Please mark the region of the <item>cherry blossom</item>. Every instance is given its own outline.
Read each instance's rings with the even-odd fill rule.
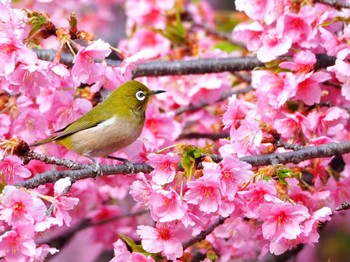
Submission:
[[[257,55],[258,59],[262,61],[263,62],[269,62],[273,60],[279,56],[287,53],[292,44],[292,39],[283,37],[281,30],[277,28],[274,28],[267,31],[263,34],[261,38],[262,42],[261,41],[261,46],[258,50]]]
[[[15,182],[19,182],[22,178],[27,178],[31,176],[31,172],[25,167],[23,166],[21,161],[18,157],[14,156],[8,156],[0,162],[0,170],[8,184],[11,184]]]
[[[140,203],[147,207],[149,206],[150,196],[152,192],[152,187],[149,183],[144,176],[139,180],[134,181],[132,185],[130,187],[130,193],[133,198]]]
[[[191,181],[187,184],[188,190],[185,194],[184,197],[187,203],[197,205],[199,205],[200,210],[206,213],[216,212],[219,208],[221,204],[221,196],[219,180],[219,173],[212,177],[210,173],[194,181]]]
[[[197,253],[204,258],[223,261],[242,260],[266,260],[268,256],[281,254],[300,245],[316,246],[320,239],[319,226],[346,212],[335,209],[350,198],[349,155],[282,162],[277,156],[269,165],[251,165],[247,159],[286,152],[297,153],[299,148],[349,141],[350,74],[348,41],[350,34],[350,27],[346,22],[348,9],[311,1],[300,3],[288,0],[235,0],[235,6],[241,13],[222,18],[208,2],[198,1],[123,0],[94,2],[90,0],[66,1],[4,1],[0,2],[0,140],[1,150],[0,172],[2,179],[0,201],[0,257],[7,261],[43,261],[46,255],[58,252],[57,260],[68,261],[64,245],[59,251],[53,247],[52,237],[83,228],[90,241],[82,247],[72,241],[67,249],[92,255],[94,242],[105,250],[114,251],[114,261],[188,260]],[[50,165],[33,158],[34,154],[88,163],[89,160],[53,143],[18,150],[16,141],[31,144],[50,135],[83,115],[121,84],[134,78],[154,90],[165,90],[164,94],[154,97],[146,110],[144,130],[136,142],[112,155],[149,167],[149,171],[130,174],[111,174],[89,179],[76,179],[71,173],[86,174],[86,170],[71,170],[65,167]],[[195,61],[200,58],[231,59],[237,57],[242,60],[243,69],[257,58],[262,64],[249,71],[157,76],[142,72],[142,77],[135,77],[142,67],[164,62]],[[53,183],[46,182],[33,189],[17,187],[23,181],[50,177],[57,173],[60,179]],[[100,158],[101,165],[119,163],[113,160]],[[49,49],[56,53],[48,59],[45,53]],[[331,56],[326,67],[322,64],[326,55]],[[121,12],[125,12],[125,25],[121,20]],[[131,246],[127,239],[141,245]],[[233,32],[221,32],[222,27]],[[250,91],[240,92],[250,85]]]
[[[81,49],[78,53],[74,60],[74,65],[72,69],[72,74],[74,80],[77,86],[81,83],[85,83],[89,84],[93,83],[103,76],[105,68],[102,64],[96,63],[95,64],[94,59],[100,59],[104,58],[109,55],[111,51],[109,48],[109,44],[101,42],[103,40],[97,40],[97,41],[88,46]]]
[[[57,181],[54,186],[54,197],[46,197],[46,199],[52,203],[52,205],[53,213],[56,219],[57,219],[58,225],[63,225],[63,222],[64,223],[69,226],[71,221],[71,217],[67,211],[73,209],[73,208],[79,201],[79,199],[77,198],[72,197],[68,197],[64,195],[71,185],[71,180],[67,177]]]
[[[150,207],[151,215],[155,221],[164,222],[170,222],[176,220],[181,220],[185,216],[187,209],[187,205],[180,197],[175,191],[171,190],[171,191],[159,189],[151,194],[150,199]]]
[[[6,232],[0,236],[0,257],[6,257],[6,261],[14,262],[17,261],[28,261],[28,259],[36,255],[36,245],[33,239],[33,232],[30,231],[30,229],[23,232],[23,227],[20,229],[16,229]]]
[[[156,253],[161,252],[169,259],[174,260],[182,256],[183,252],[182,241],[187,238],[192,231],[185,228],[177,222],[173,222],[169,223],[158,223],[155,228],[147,226],[142,225],[138,227],[137,232],[140,235],[142,244],[145,250],[152,253]]]
[[[34,224],[44,219],[46,210],[46,207],[42,201],[42,200],[13,186],[6,186],[1,195],[1,210],[0,219],[6,221],[10,225],[16,226],[17,225],[21,225]]]
[[[241,156],[258,151],[262,141],[263,135],[259,125],[258,119],[254,119],[250,116],[247,116],[241,123],[240,127],[236,130],[232,132],[231,137],[231,143],[233,150],[237,156]]]
[[[259,218],[264,220],[262,227],[262,231],[264,238],[271,240],[272,242],[277,241],[282,238],[290,239],[294,239],[301,234],[302,230],[300,223],[305,221],[310,215],[307,208],[301,205],[293,205],[286,203],[268,203],[262,204],[259,208]]]
[[[113,244],[114,250],[114,255],[115,255],[111,262],[120,262],[129,261],[148,262],[154,262],[155,260],[150,256],[147,257],[140,253],[136,252],[130,252],[127,248],[126,244],[124,243],[119,239]]]
[[[180,160],[180,157],[176,154],[173,153],[169,153],[165,155],[156,154],[152,154],[148,155],[149,163],[156,169],[151,172],[152,177],[152,181],[157,184],[162,185],[172,182],[174,180],[176,173],[177,166]]]
[[[250,185],[246,188],[243,190],[238,192],[239,197],[243,198],[245,215],[250,218],[259,218],[258,210],[261,204],[267,202],[266,199],[266,195],[272,195],[270,196],[276,195],[277,192],[275,188],[274,182],[272,180],[270,183],[266,183],[262,181],[259,181],[255,183]]]
[[[308,50],[306,50],[295,54],[293,58],[294,62],[283,62],[278,65],[282,68],[289,69],[291,69],[290,70],[299,74],[305,74],[313,70],[314,69],[314,65],[316,62],[316,58],[315,54]]]

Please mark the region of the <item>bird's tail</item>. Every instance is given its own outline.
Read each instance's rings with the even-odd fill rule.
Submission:
[[[53,137],[49,137],[45,139],[35,142],[34,143],[29,145],[30,147],[34,146],[38,146],[51,142],[55,140],[56,136],[51,136]]]

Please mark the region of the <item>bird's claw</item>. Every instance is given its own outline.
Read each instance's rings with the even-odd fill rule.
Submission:
[[[96,173],[96,178],[103,175],[102,166],[100,162],[93,158],[89,156],[85,156],[87,157],[94,163],[91,165],[89,165],[90,169],[95,173]]]
[[[134,164],[127,159],[113,156],[108,156],[108,158],[116,160],[123,162],[123,164],[127,166],[129,173],[130,174],[134,174],[135,172],[135,168]]]
[[[93,172],[96,173],[96,177],[99,177],[103,175],[102,166],[100,162],[96,161],[94,161],[93,165],[91,167]]]
[[[135,173],[135,167],[133,163],[126,159],[124,161],[123,159],[123,164],[125,164],[127,166],[128,170],[129,171],[131,175]]]

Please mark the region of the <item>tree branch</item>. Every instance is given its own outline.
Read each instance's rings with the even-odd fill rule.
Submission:
[[[304,247],[304,244],[298,244],[295,248],[286,251],[280,255],[276,255],[269,253],[260,261],[265,262],[281,262],[290,261],[290,259],[294,257],[294,258],[301,252]]]
[[[302,148],[302,149],[289,152],[277,153],[253,156],[247,156],[239,158],[241,161],[245,161],[253,166],[269,165],[274,164],[298,163],[310,159],[317,158],[330,157],[343,154],[350,153],[350,142],[340,142],[338,143],[332,143],[316,146],[310,146]],[[58,171],[47,171],[32,178],[15,184],[16,187],[34,188],[47,183],[53,183],[60,179],[60,178],[69,177],[74,181],[87,178],[94,178],[98,175],[90,168],[85,169]],[[103,176],[114,174],[130,174],[129,166],[124,164],[119,164],[117,165],[106,165],[101,167],[102,169]],[[153,169],[153,167],[145,163],[143,164],[134,164],[134,173],[139,173],[137,172],[150,173]],[[223,157],[216,155],[208,155],[216,162],[220,162]]]
[[[173,61],[152,61],[143,63],[138,65],[133,71],[133,78],[144,76],[156,76],[179,75],[197,74],[214,73],[228,72],[237,71],[250,71],[257,67],[262,67],[266,66],[255,57],[227,57],[225,58],[202,58],[189,60]]]
[[[243,71],[250,71],[258,67],[264,67],[266,66],[255,57],[228,57],[224,58],[202,58],[190,60],[172,61],[152,61],[139,64],[133,71],[133,78],[144,76],[155,76],[178,75],[198,74]],[[316,70],[330,66],[335,64],[336,58],[323,54],[319,55],[316,55],[317,61],[315,66]]]
[[[337,143],[330,143],[317,146],[308,146],[301,149],[289,152],[277,153],[269,154],[265,155],[251,156],[247,156],[239,158],[241,160],[249,163],[254,166],[268,165],[277,163],[281,164],[292,163],[296,164],[309,159],[318,158],[331,157],[336,155],[350,153],[350,142],[341,142]]]
[[[255,57],[227,57],[225,58],[202,58],[189,60],[173,61],[164,61],[160,60],[141,63],[133,69],[133,78],[145,76],[156,76],[179,75],[214,73],[242,71],[250,71],[258,67],[264,67],[266,66]],[[325,68],[335,64],[335,58],[324,54],[316,55],[317,59],[315,68],[318,69]],[[33,49],[39,58],[45,60],[52,61],[55,56],[56,52],[55,50],[49,50]],[[74,58],[71,54],[64,53],[61,58],[61,63],[71,66]],[[120,65],[121,61],[116,60],[106,59],[107,64],[114,66]],[[280,57],[284,59],[289,57]]]
[[[27,152],[23,158],[28,161],[32,160],[33,159],[38,160],[47,164],[52,164],[66,167],[70,169],[85,169],[90,167],[91,166],[86,164],[82,164],[66,159],[60,159],[52,156],[48,156],[44,154],[42,154],[31,150]]]
[[[54,183],[60,179],[65,177],[69,177],[73,182],[79,180],[89,178],[95,178],[99,175],[93,170],[92,166],[87,166],[90,168],[81,169],[77,170],[49,171],[39,174],[32,178],[15,184],[16,187],[35,188],[39,186],[39,185],[43,185],[47,183]],[[130,170],[128,165],[124,164],[119,164],[117,165],[102,165],[101,168],[103,176],[114,174],[122,175],[123,174],[130,174]],[[145,173],[149,173],[154,169],[150,165],[146,164],[133,164],[135,174],[141,172]]]

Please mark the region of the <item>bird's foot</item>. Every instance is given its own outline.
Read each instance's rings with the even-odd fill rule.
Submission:
[[[103,175],[102,166],[100,162],[96,161],[95,160],[93,167],[92,165],[92,170],[96,173],[96,177],[102,176]]]
[[[90,165],[90,169],[95,173],[96,173],[96,178],[103,175],[102,167],[101,163],[97,160],[89,156],[85,156],[88,157],[93,163],[94,164]]]
[[[128,170],[131,173],[129,174],[133,174],[135,173],[135,169],[134,164],[127,159],[113,156],[107,156],[107,158],[108,158],[120,161],[127,166]]]

